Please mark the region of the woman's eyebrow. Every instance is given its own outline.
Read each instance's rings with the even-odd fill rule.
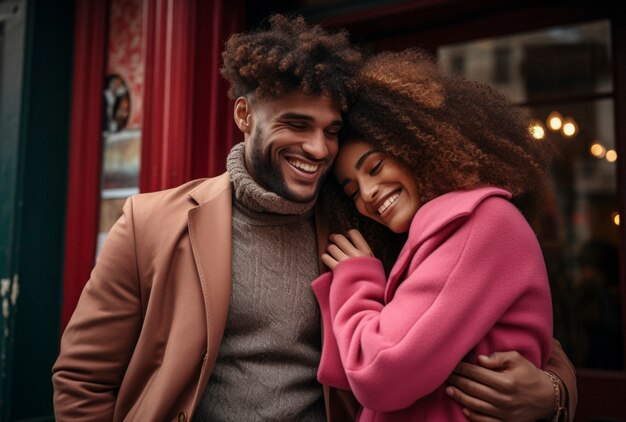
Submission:
[[[363,154],[357,161],[355,165],[355,169],[358,170],[360,170],[364,162],[367,158],[371,154],[379,152],[379,150],[375,149],[371,149]]]
[[[380,152],[380,150],[376,149],[371,149],[364,153],[357,161],[355,165],[355,170],[360,170],[368,156],[375,153]],[[352,181],[352,179],[348,177],[345,177],[340,183],[341,188],[343,189],[346,185]]]

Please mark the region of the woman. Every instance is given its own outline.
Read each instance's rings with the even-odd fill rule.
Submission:
[[[330,243],[321,260],[332,270],[312,283],[324,318],[324,347],[318,377],[321,383],[352,390],[363,407],[359,421],[426,421],[467,420],[460,407],[447,396],[443,383],[460,360],[475,363],[478,356],[506,350],[516,350],[538,367],[546,365],[552,343],[552,316],[550,290],[541,250],[527,219],[531,218],[545,192],[546,151],[529,136],[527,121],[507,100],[486,86],[445,76],[425,53],[413,49],[399,53],[383,53],[370,59],[360,74],[362,90],[348,117],[350,128],[335,163],[336,183],[329,183],[323,195],[327,213],[335,216],[350,199],[360,214],[404,237],[394,242],[402,248],[387,278],[384,263],[373,257],[372,250],[392,238],[358,218],[340,228],[360,227],[374,243],[371,249],[359,231],[330,235]],[[343,198],[335,193],[343,190]]]

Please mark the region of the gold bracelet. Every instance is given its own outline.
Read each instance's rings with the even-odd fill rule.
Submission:
[[[562,417],[567,415],[567,410],[562,402],[564,397],[561,386],[561,381],[554,373],[550,371],[544,370],[543,372],[549,377],[552,383],[555,393],[555,400],[554,413],[552,417],[547,419],[556,422],[560,421]],[[564,419],[567,420],[567,418]]]

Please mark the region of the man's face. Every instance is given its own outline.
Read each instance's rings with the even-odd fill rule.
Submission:
[[[311,96],[295,92],[275,100],[255,101],[251,106],[251,126],[245,140],[245,157],[246,167],[252,176],[261,186],[289,200],[297,202],[307,202],[313,200],[318,193],[322,180],[329,170],[337,153],[338,145],[338,133],[342,125],[341,110],[331,98],[324,96]]]

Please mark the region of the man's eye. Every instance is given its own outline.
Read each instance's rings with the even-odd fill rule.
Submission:
[[[304,124],[292,122],[291,122],[287,124],[292,128],[296,130],[305,130],[307,126]]]
[[[359,193],[358,189],[357,189],[350,193],[348,193],[348,196],[355,202],[358,197]]]
[[[335,138],[338,137],[339,133],[339,130],[328,130],[326,131],[325,132],[327,137]]]

